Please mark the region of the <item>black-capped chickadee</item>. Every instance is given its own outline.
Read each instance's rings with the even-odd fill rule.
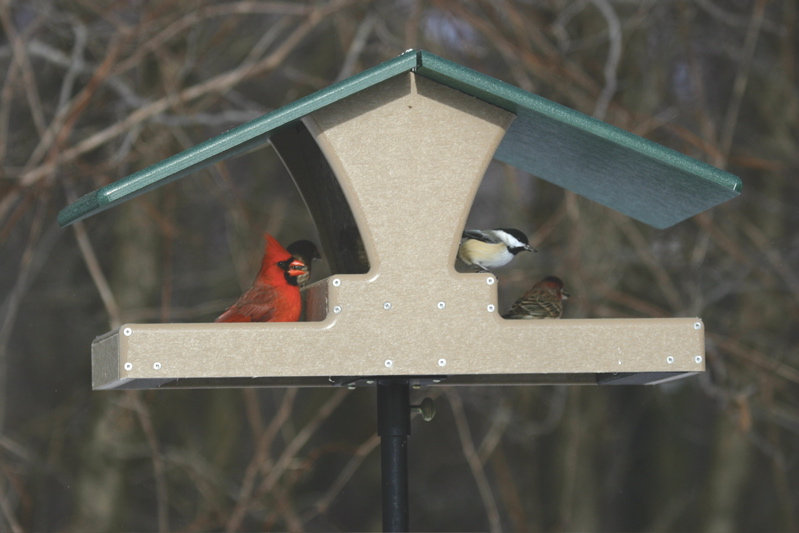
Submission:
[[[311,274],[312,262],[321,258],[320,254],[315,244],[308,240],[300,240],[292,243],[285,248],[297,260],[301,262],[305,265],[304,273],[296,277],[297,284],[301,287],[305,286],[310,279]]]
[[[527,236],[522,231],[515,229],[500,228],[489,230],[464,230],[463,235],[464,241],[459,245],[458,258],[466,264],[474,266],[477,272],[487,272],[494,268],[502,267],[511,261],[516,254],[523,251],[536,252],[529,244]]]
[[[570,296],[564,289],[562,280],[554,276],[548,276],[537,283],[520,297],[502,317],[508,319],[533,319],[560,318],[563,311],[563,301]]]

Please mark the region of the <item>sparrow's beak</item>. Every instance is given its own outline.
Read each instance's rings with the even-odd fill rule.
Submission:
[[[290,263],[288,267],[287,272],[290,276],[298,276],[306,273],[308,269],[306,265],[302,262],[295,259]]]
[[[569,298],[570,294],[564,291],[561,291],[562,299],[563,300],[565,300]]]

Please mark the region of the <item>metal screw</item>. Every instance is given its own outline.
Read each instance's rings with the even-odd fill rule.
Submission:
[[[695,324],[694,322],[694,329],[698,330],[701,329],[702,325],[700,322],[696,322]]]
[[[160,362],[156,362],[155,364],[154,362],[153,368],[156,370],[160,370],[162,365],[161,364]]]
[[[703,360],[703,357],[700,355],[695,356],[695,359],[694,359],[697,364],[701,364]]]
[[[374,384],[376,382],[373,380],[367,380],[366,383],[370,385]]]
[[[444,309],[446,305],[445,302],[441,301],[437,304],[438,309]]]
[[[333,308],[333,312],[337,314],[341,312],[342,310],[341,306],[334,306]]]
[[[440,367],[444,367],[446,364],[446,359],[442,358],[438,360],[438,364]]]
[[[130,371],[133,367],[132,363],[128,362],[124,364],[124,369]]]
[[[341,285],[341,280],[337,278],[334,278],[332,282],[333,286],[337,287]]]
[[[488,285],[492,285],[494,284],[496,280],[495,277],[492,276],[487,278],[486,281]]]
[[[350,390],[355,390],[356,388],[356,386],[354,385],[348,385],[347,389],[348,388]]]
[[[667,363],[669,364],[673,364],[674,362],[674,357],[672,356],[668,356],[666,359]]]
[[[390,310],[392,306],[390,302],[386,302],[383,304],[383,308],[386,310]]]
[[[433,379],[432,382],[435,383],[439,383],[443,380],[439,379]]]
[[[489,304],[487,307],[487,311],[490,312],[494,312],[495,310],[495,306],[493,304]]]
[[[384,363],[387,368],[391,368],[393,365],[393,361],[389,359],[384,362],[386,363]]]
[[[132,330],[130,327],[126,327],[125,329],[124,327],[123,334],[126,336],[131,336],[132,334]]]

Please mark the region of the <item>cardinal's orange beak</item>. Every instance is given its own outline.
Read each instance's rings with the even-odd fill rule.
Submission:
[[[290,276],[298,276],[306,273],[308,269],[306,265],[301,261],[295,259],[290,263],[288,267],[287,272]]]

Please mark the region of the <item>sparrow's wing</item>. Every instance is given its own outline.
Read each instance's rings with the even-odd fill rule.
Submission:
[[[465,230],[462,235],[463,238],[472,239],[492,244],[496,244],[500,242],[493,234],[480,230]]]
[[[516,301],[504,318],[525,318],[534,319],[559,318],[562,313],[562,304],[555,299],[548,298],[544,295],[536,292],[526,294]]]
[[[535,302],[530,300],[517,300],[505,316],[505,318],[519,319],[538,319],[545,318],[547,314],[546,310]]]
[[[535,314],[536,318],[560,318],[562,311],[562,307],[558,302],[544,299],[536,299],[535,303],[531,303],[525,307],[530,313]]]

